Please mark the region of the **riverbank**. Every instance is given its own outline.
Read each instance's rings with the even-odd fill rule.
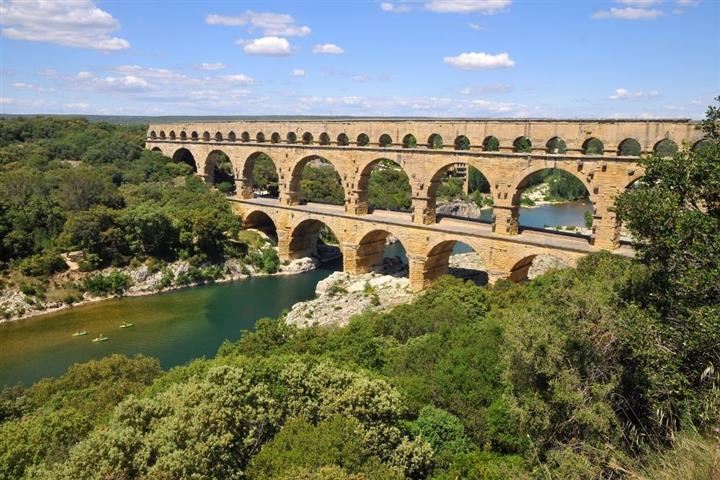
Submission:
[[[146,264],[135,267],[111,268],[89,272],[69,271],[55,276],[48,281],[58,286],[58,291],[62,291],[63,287],[74,289],[85,277],[119,275],[125,276],[129,282],[128,288],[120,294],[93,295],[88,292],[81,292],[79,298],[73,297],[58,300],[43,298],[43,295],[34,295],[22,291],[23,286],[7,287],[0,293],[0,324],[58,312],[80,306],[116,298],[145,296],[212,283],[222,283],[247,279],[254,277],[292,275],[312,271],[322,263],[317,258],[306,257],[280,265],[277,272],[271,273],[264,272],[237,259],[229,259],[220,264],[206,263],[195,266],[184,260],[170,263],[159,268]],[[200,271],[213,272],[216,276],[199,280],[188,280],[194,277],[191,273]],[[331,256],[322,261],[332,260]]]

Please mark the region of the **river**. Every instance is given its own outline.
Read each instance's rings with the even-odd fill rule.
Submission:
[[[261,277],[220,284],[213,284],[147,296],[113,299],[19,321],[0,324],[0,387],[21,382],[27,386],[43,377],[60,375],[72,364],[99,358],[115,353],[130,355],[140,353],[158,358],[165,369],[196,358],[213,356],[224,340],[237,340],[243,330],[251,330],[259,318],[277,316],[297,302],[313,298],[316,284],[342,266],[337,262],[314,271],[297,275]],[[583,225],[587,203],[575,202],[520,209],[520,225],[536,227],[547,225]],[[395,244],[386,249],[386,254],[403,256],[401,245]],[[94,344],[91,340],[100,334],[110,337],[108,341]],[[89,335],[73,338],[72,332],[86,329]],[[455,253],[471,251],[465,244],[458,244]],[[135,323],[134,327],[119,329],[121,322]]]

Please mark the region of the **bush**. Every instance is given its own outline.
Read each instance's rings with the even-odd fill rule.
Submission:
[[[50,251],[42,254],[36,254],[21,261],[19,267],[23,274],[31,276],[48,276],[58,272],[66,271],[68,267],[64,260],[56,253]]]
[[[82,289],[96,296],[113,295],[122,295],[130,285],[130,277],[125,274],[118,271],[113,271],[107,275],[100,274],[87,276],[82,280]]]
[[[267,272],[272,274],[277,272],[280,264],[279,256],[275,248],[270,247],[263,250],[262,255],[262,267],[263,271]]]

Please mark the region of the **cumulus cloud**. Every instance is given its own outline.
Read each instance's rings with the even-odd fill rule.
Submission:
[[[278,36],[282,37],[297,36],[305,36],[311,33],[311,29],[307,26],[296,25],[295,20],[290,14],[282,14],[258,12],[247,10],[242,16],[227,16],[215,14],[207,15],[205,19],[207,24],[213,25],[236,26],[249,26],[251,31],[260,30],[264,36]]]
[[[297,68],[296,68],[291,71],[291,76],[296,77],[304,77],[306,74],[305,70]]]
[[[612,8],[608,11],[597,11],[591,16],[596,19],[607,19],[611,18],[625,20],[653,20],[663,15],[662,11],[655,9],[638,8],[630,7],[624,8]]]
[[[467,52],[456,56],[444,57],[443,61],[447,64],[464,70],[485,69],[504,68],[513,67],[516,63],[510,58],[508,53],[502,53],[493,55],[482,52]]]
[[[318,54],[340,54],[344,53],[344,49],[334,44],[327,43],[329,44],[317,44],[313,47],[312,52]]]
[[[247,54],[256,55],[279,56],[288,56],[293,52],[290,44],[287,39],[274,36],[269,36],[247,41],[238,40],[238,43],[244,45],[243,49]]]
[[[109,34],[119,29],[119,23],[107,12],[96,7],[92,0],[9,0],[0,2],[0,25],[2,25],[2,35],[11,39],[51,43],[66,46],[109,51],[114,51],[130,48],[130,43],[126,40]]]
[[[380,5],[381,10],[388,12],[397,13],[406,13],[411,11],[413,9],[409,5],[401,3],[400,4],[396,4],[388,2],[382,2]]]
[[[648,91],[630,91],[624,88],[617,88],[614,94],[609,97],[609,99],[614,100],[624,100],[641,99],[657,97],[660,95],[660,92],[656,90]]]
[[[198,69],[205,70],[213,71],[216,70],[221,70],[227,68],[227,65],[221,62],[203,62],[198,65]]]
[[[255,84],[256,82],[254,79],[244,74],[237,74],[233,75],[225,75],[221,77],[223,79],[233,83],[248,85]]]
[[[439,13],[454,13],[465,14],[476,13],[490,15],[501,11],[511,4],[511,0],[435,0],[425,3],[425,8],[431,11]]]

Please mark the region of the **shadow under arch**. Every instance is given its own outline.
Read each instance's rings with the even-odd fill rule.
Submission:
[[[407,173],[401,165],[391,160],[381,157],[368,162],[361,171],[357,183],[359,203],[365,205],[367,213],[375,209],[411,212],[411,186]]]
[[[305,157],[298,161],[293,167],[289,184],[289,191],[292,196],[296,196],[296,200],[301,203],[309,202],[341,205],[345,205],[346,193],[342,181],[341,175],[336,165],[323,156],[313,154]]]
[[[272,218],[263,211],[261,210],[255,210],[250,212],[249,212],[243,217],[242,222],[243,229],[250,230],[254,230],[260,232],[275,244],[278,242],[278,237],[276,225]]]
[[[262,151],[256,151],[248,156],[245,160],[242,167],[242,191],[243,198],[251,198],[255,196],[267,198],[278,198],[279,194],[279,180],[277,166],[270,156]]]
[[[508,279],[516,283],[524,281],[531,280],[537,276],[552,270],[557,269],[566,268],[574,265],[573,261],[560,255],[541,253],[533,253],[522,257],[512,265]]]
[[[197,163],[192,153],[188,149],[184,148],[179,148],[173,153],[172,157],[172,161],[176,163],[184,163],[190,166],[193,172],[198,173],[198,168]]]
[[[306,257],[314,257],[323,262],[338,260],[342,258],[342,253],[339,247],[341,240],[337,233],[337,229],[333,229],[331,226],[320,220],[314,219],[307,219],[300,222],[291,229],[289,237],[288,248],[288,255],[290,259],[294,259]]]
[[[235,185],[234,168],[228,155],[222,149],[215,149],[209,153],[205,160],[203,173],[206,183],[214,186],[223,193],[228,194],[235,194]]]
[[[438,242],[427,251],[423,272],[424,287],[427,287],[443,275],[449,275],[466,280],[469,280],[478,285],[486,285],[489,281],[488,271],[483,267],[481,250],[472,245],[460,240],[450,239]],[[456,255],[460,257],[454,261],[450,259]]]
[[[355,271],[358,273],[374,272],[399,276],[408,276],[408,259],[406,251],[401,239],[395,236],[387,230],[383,229],[374,229],[365,233],[360,240],[355,255]]]

